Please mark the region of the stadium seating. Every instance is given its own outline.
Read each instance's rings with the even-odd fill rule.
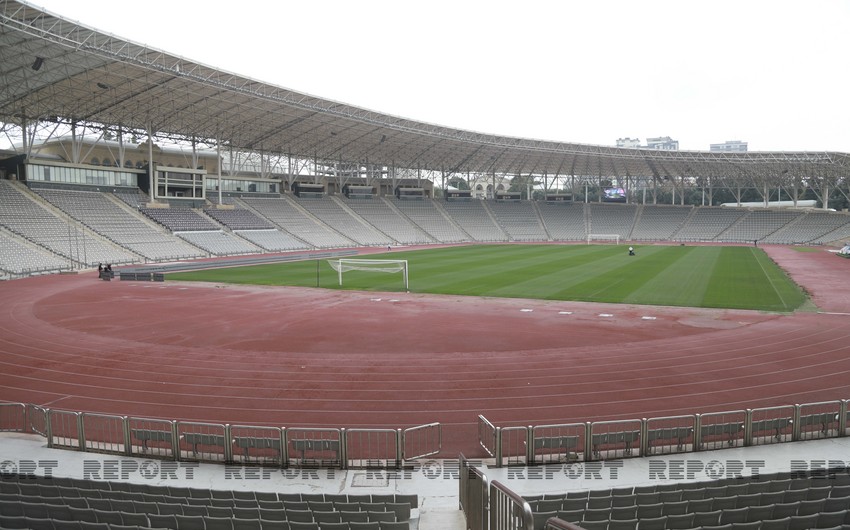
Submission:
[[[820,212],[808,212],[796,221],[787,225],[764,239],[764,243],[793,244],[801,244],[814,242],[819,243],[830,243],[850,236],[850,229],[847,216]]]
[[[47,528],[53,529],[82,528],[82,524],[101,525],[105,528],[126,528],[217,529],[257,528],[264,529],[309,528],[328,529],[351,528],[353,523],[365,523],[354,528],[376,528],[380,530],[398,530],[410,528],[411,512],[418,507],[418,496],[402,494],[364,495],[283,494],[239,490],[233,491],[75,479],[4,475],[0,485],[0,529]]]
[[[200,231],[213,231],[220,230],[220,227],[194,210],[186,208],[141,208],[141,212],[166,228],[173,232]]]
[[[239,208],[229,209],[220,209],[210,208],[205,210],[205,213],[221,224],[234,231],[239,230],[256,230],[269,229],[274,228],[272,224],[266,220],[261,218],[249,210]]]
[[[845,468],[830,475],[801,476],[790,473],[747,478],[723,479],[714,481],[618,488],[603,490],[584,490],[525,497],[534,512],[534,529],[542,529],[547,518],[556,517],[586,529],[655,528],[662,530],[707,528],[708,527],[778,529],[840,528],[850,524],[850,475]]]
[[[311,199],[288,196],[221,198],[228,208],[193,209],[195,203],[178,202],[168,208],[149,208],[149,198],[136,187],[110,192],[60,189],[41,182],[33,191],[18,183],[0,180],[0,233],[6,231],[4,252],[0,255],[0,272],[12,277],[107,263],[120,264],[274,252],[376,246],[474,242],[545,241],[584,241],[589,234],[618,234],[621,240],[649,241],[799,244],[835,244],[850,239],[850,214],[795,210],[594,203],[462,200],[443,201],[426,198],[412,200],[384,197],[350,199],[339,195]],[[215,196],[206,204],[219,202]]]
[[[137,261],[137,257],[118,246],[98,237],[85,227],[68,219],[61,218],[47,203],[39,204],[30,193],[18,188],[15,184],[5,180],[0,180],[0,225],[19,236],[70,260],[93,267],[99,263],[129,263]]]
[[[585,205],[581,203],[563,202],[542,202],[538,207],[541,217],[548,232],[555,241],[585,241],[587,234]]]
[[[346,206],[373,226],[397,242],[406,245],[413,245],[433,243],[435,240],[429,236],[392,207],[390,203],[380,198],[371,198],[369,199],[342,199]]]
[[[694,209],[690,207],[645,205],[640,208],[638,217],[630,238],[635,241],[661,241],[668,240],[683,224]]]
[[[177,235],[195,246],[203,249],[213,255],[220,256],[237,255],[259,253],[260,249],[244,240],[224,231],[218,230],[214,231],[182,232]]]
[[[16,239],[11,235],[0,232],[0,270],[16,275],[28,275],[66,270],[71,268],[67,259],[63,259],[57,255],[43,250],[36,246],[28,244],[21,240]]]
[[[280,252],[309,249],[310,246],[287,233],[277,229],[270,229],[268,230],[243,230],[235,231],[234,233],[266,251],[273,252]]]
[[[550,238],[543,225],[534,202],[525,201],[509,202],[501,202],[497,201],[487,204],[499,225],[508,235],[512,241],[546,241]]]
[[[448,201],[440,204],[455,223],[464,229],[463,230],[471,236],[472,240],[482,242],[508,241],[508,235],[498,226],[486,205],[483,201]]]
[[[437,242],[446,243],[456,243],[470,241],[470,237],[459,227],[438,207],[436,202],[430,199],[414,200],[392,199],[392,204],[413,223]]]
[[[272,198],[243,198],[241,201],[282,229],[291,234],[296,235],[299,239],[316,248],[336,248],[357,246],[355,242],[330,228],[313,217],[291,199],[282,197],[278,199]]]
[[[38,194],[73,218],[117,244],[153,261],[196,258],[204,255],[198,250],[175,237],[158,230],[147,222],[124,209],[110,199],[106,193],[85,191],[49,189],[36,189]]]
[[[743,209],[727,208],[700,207],[695,209],[692,215],[688,217],[681,229],[673,235],[672,240],[677,241],[691,242],[710,241],[716,241],[719,235],[728,229],[747,213]]]
[[[311,199],[297,199],[298,204],[313,216],[337,232],[354,241],[359,245],[368,246],[385,246],[397,243],[385,234],[371,226],[340,202],[331,197],[323,197]]]
[[[753,210],[748,212],[732,225],[717,236],[718,240],[724,242],[750,242],[763,239],[787,224],[794,221],[804,214],[794,210]]]
[[[624,240],[630,239],[633,226],[634,226],[637,213],[637,206],[629,204],[617,204],[589,203],[588,234],[618,234]]]

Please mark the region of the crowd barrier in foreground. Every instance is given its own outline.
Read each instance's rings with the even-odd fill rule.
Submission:
[[[48,447],[135,457],[235,464],[247,464],[283,467],[362,468],[399,468],[407,461],[439,454],[442,443],[441,423],[432,423],[403,429],[327,428],[293,428],[205,423],[56,410],[32,404],[16,403],[0,403],[0,431],[27,432],[46,437]]]
[[[479,445],[494,459],[496,468],[508,465],[532,465],[559,462],[587,461],[693,452],[731,447],[742,447],[847,436],[850,419],[847,399],[813,403],[666,417],[549,425],[497,427],[481,414],[478,418]]]

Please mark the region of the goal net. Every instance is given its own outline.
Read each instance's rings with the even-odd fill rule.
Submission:
[[[328,261],[329,265],[338,273],[339,285],[343,286],[343,277],[345,272],[354,271],[363,271],[383,273],[402,273],[404,286],[405,290],[409,290],[408,277],[408,264],[407,260],[381,260],[359,259],[338,259]]]
[[[587,244],[591,244],[593,242],[601,242],[612,243],[619,245],[620,243],[620,234],[587,234]]]

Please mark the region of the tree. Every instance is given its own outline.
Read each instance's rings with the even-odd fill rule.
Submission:
[[[534,190],[535,186],[539,185],[540,181],[536,180],[532,175],[519,175],[512,178],[508,191],[511,192],[520,192],[522,200],[528,200],[529,198],[528,194],[529,189]],[[540,194],[533,191],[532,197],[536,197],[538,195],[542,195],[542,190]]]
[[[465,179],[456,176],[449,179],[448,185],[455,188],[459,190],[468,190],[470,189],[469,185]]]

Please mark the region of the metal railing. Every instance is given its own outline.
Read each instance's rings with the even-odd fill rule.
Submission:
[[[0,432],[24,432],[26,429],[26,416],[27,408],[25,404],[21,403],[0,403]]]
[[[433,423],[402,429],[285,428],[207,423],[122,416],[51,409],[25,403],[0,403],[0,431],[34,433],[46,438],[48,447],[140,457],[203,462],[272,465],[281,467],[400,468],[408,461],[437,454],[441,451],[442,437],[441,423]]]
[[[543,464],[553,462],[570,462],[578,459],[578,455],[584,452],[587,429],[587,425],[583,423],[577,424],[545,425],[531,427],[531,433],[529,464]]]
[[[664,454],[684,453],[733,447],[742,447],[847,436],[850,423],[850,399],[823,402],[665,417],[551,425],[497,427],[482,415],[478,416],[479,445],[495,460],[495,466],[540,464],[544,463],[604,460]]]
[[[501,455],[501,449],[498,444],[500,443],[501,437],[498,429],[482,415],[478,415],[478,425],[479,445],[485,450],[489,456],[494,457],[497,455]]]
[[[46,437],[48,447],[167,459],[305,467],[401,467],[405,461],[439,454],[442,444],[441,424],[434,423],[402,429],[338,429],[284,428],[202,423],[56,410],[25,403],[0,403],[0,431],[29,432]],[[551,425],[498,427],[480,414],[477,423],[479,444],[499,467],[506,465],[530,465],[558,461],[586,461],[692,452],[738,446],[750,446],[848,436],[850,400],[831,401],[679,416]]]
[[[402,457],[402,429],[395,430],[391,429],[361,429],[349,429],[345,431],[345,443],[347,460],[355,467],[376,468],[399,468]]]
[[[486,475],[467,461],[463,454],[459,454],[459,509],[464,512],[466,530],[488,530],[489,481]]]
[[[402,431],[402,459],[417,459],[438,454],[442,448],[442,433],[441,424],[437,423],[432,423],[409,428]]]
[[[533,514],[530,505],[521,496],[497,481],[491,481],[489,491],[489,530],[534,530]]]

